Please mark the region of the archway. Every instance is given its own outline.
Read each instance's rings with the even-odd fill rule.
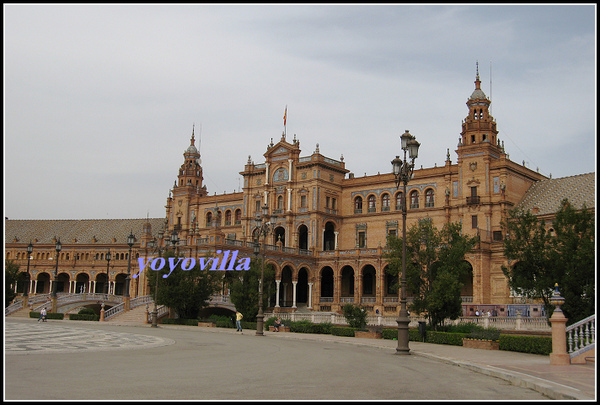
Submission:
[[[327,266],[322,268],[320,273],[320,277],[321,291],[320,290],[321,301],[325,301],[322,299],[325,298],[333,300],[334,292],[334,273],[332,267]]]
[[[298,275],[297,289],[296,296],[297,300],[297,304],[308,304],[308,273],[307,269],[303,267],[299,270]]]
[[[325,229],[323,239],[323,250],[328,251],[334,250],[335,248],[335,226],[333,222],[327,222],[325,225]]]
[[[298,245],[299,249],[304,250],[308,250],[308,227],[304,224],[299,226],[298,231]]]
[[[95,291],[93,292],[97,293],[106,294],[107,292],[107,277],[106,273],[100,273],[96,275]]]
[[[36,294],[45,294],[50,293],[50,276],[49,274],[44,272],[37,275],[36,282],[37,280],[35,290]]]
[[[282,270],[281,275],[281,280],[279,294],[279,301],[281,307],[292,307],[293,297],[292,274],[292,270],[289,266],[285,266]]]
[[[354,296],[354,269],[350,266],[343,266],[341,274],[342,274],[341,287],[341,298],[347,297],[346,298]],[[348,300],[347,302],[353,302]]]
[[[126,274],[121,273],[115,276],[115,282],[113,294],[118,295],[124,295],[126,286]]]
[[[373,265],[365,265],[362,270],[362,296],[374,296],[376,292],[376,271]]]
[[[66,273],[59,273],[57,277],[56,293],[61,293],[68,292],[68,288],[70,278],[68,274]]]
[[[79,273],[76,277],[75,289],[75,293],[84,293],[88,292],[89,284],[89,278],[88,274],[84,273]]]
[[[275,243],[281,241],[282,245],[280,246],[286,246],[285,241],[285,229],[282,227],[276,227],[274,231]]]

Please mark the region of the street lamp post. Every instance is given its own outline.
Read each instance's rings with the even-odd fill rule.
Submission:
[[[26,300],[28,296],[28,292],[30,284],[30,275],[29,271],[30,267],[30,263],[31,255],[33,251],[33,245],[30,241],[30,243],[27,247],[27,254],[28,252],[27,260],[28,258],[27,265],[27,273],[23,294],[24,299]],[[24,307],[26,307],[28,303],[24,302]]]
[[[56,312],[57,310],[57,290],[58,274],[58,270],[59,254],[62,249],[62,244],[61,246],[60,238],[56,243],[55,247],[56,253],[56,262],[54,274],[54,279],[52,287],[51,297],[52,305],[52,312]]]
[[[269,219],[268,205],[266,204],[262,206],[262,216],[255,219],[257,223],[257,240],[254,245],[254,251],[255,255],[258,255],[259,247],[259,243],[258,241],[261,234],[263,237],[263,248],[260,284],[259,285],[259,307],[257,317],[257,325],[256,336],[264,336],[264,323],[263,300],[263,293],[264,275],[266,256],[266,236],[271,233],[274,225],[272,221],[277,217],[273,214]]]
[[[135,241],[135,237],[131,232],[127,239],[127,243],[129,247],[128,268],[127,274],[125,291],[124,300],[124,308],[127,312],[130,308],[130,285],[131,263],[132,247]]]
[[[408,326],[410,322],[408,315],[406,303],[406,243],[407,189],[407,185],[413,174],[414,168],[414,162],[418,155],[418,150],[420,145],[407,129],[401,137],[401,145],[405,156],[401,160],[398,155],[392,162],[393,167],[393,172],[397,189],[403,183],[403,192],[401,204],[402,208],[402,262],[400,312],[397,320],[398,328],[398,345],[396,349],[396,354],[401,354],[406,355],[410,354]],[[407,161],[407,152],[408,152],[410,161]]]
[[[107,270],[106,274],[107,278],[106,285],[106,299],[108,299],[109,289],[109,263],[111,259],[111,255],[110,251],[108,251],[105,257],[107,261]]]
[[[154,305],[152,313],[152,322],[151,327],[158,328],[157,321],[157,298],[158,282],[159,276],[156,272],[156,279],[154,293]],[[161,241],[163,240],[164,233],[161,229],[158,234],[158,240],[154,239],[149,243],[150,247],[158,251],[158,254],[160,258],[162,255]]]

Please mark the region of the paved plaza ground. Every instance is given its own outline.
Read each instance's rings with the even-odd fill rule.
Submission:
[[[152,328],[146,325],[134,326],[118,326],[95,322],[50,321],[43,323],[35,320],[5,318],[5,400],[544,400],[549,398],[531,389],[515,386],[504,380],[423,356],[398,356],[393,348],[349,344],[341,342],[280,338],[274,335],[258,336],[250,329],[241,334],[225,329],[166,326]]]

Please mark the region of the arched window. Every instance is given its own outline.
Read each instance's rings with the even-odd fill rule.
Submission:
[[[370,195],[368,198],[368,212],[374,212],[376,211],[376,207],[375,202],[376,204],[376,199],[374,195]]]
[[[283,196],[278,196],[277,199],[277,209],[279,210],[283,210],[284,204],[284,200]]]
[[[225,213],[225,226],[227,226],[231,225],[231,211],[229,210],[228,209]]]
[[[400,192],[396,194],[395,199],[396,199],[395,206],[396,210],[402,210],[403,197],[403,193],[401,192]]]
[[[390,209],[390,195],[386,193],[382,195],[382,211],[389,211]]]
[[[210,227],[212,222],[212,212],[208,212],[206,215],[206,227]]]
[[[410,193],[410,208],[413,209],[419,208],[419,198],[418,191],[415,190]]]
[[[235,212],[235,224],[237,225],[241,224],[241,210],[239,209],[238,208]]]
[[[362,213],[362,197],[358,196],[357,196],[354,201],[354,210],[355,214],[359,214]]]
[[[425,193],[425,207],[434,207],[434,190],[432,189],[427,189]]]

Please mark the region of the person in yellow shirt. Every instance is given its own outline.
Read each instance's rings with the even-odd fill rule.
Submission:
[[[243,315],[238,311],[236,311],[236,324],[237,328],[236,333],[237,331],[242,332],[241,319],[242,321]]]

